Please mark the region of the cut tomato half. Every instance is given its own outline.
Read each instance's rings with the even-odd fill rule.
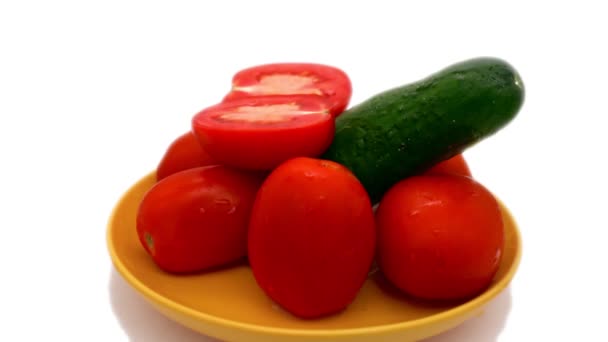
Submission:
[[[232,81],[232,89],[223,101],[231,101],[238,98],[272,95],[313,95],[325,98],[330,105],[330,112],[335,117],[342,113],[347,107],[352,95],[352,87],[350,79],[344,71],[334,67],[320,64],[306,63],[277,63],[260,65],[241,70],[234,75]]]
[[[303,95],[285,96],[259,96],[224,102],[205,109],[195,115],[192,121],[193,131],[201,144],[210,156],[222,164],[245,169],[262,170],[270,170],[289,159],[302,156],[309,157],[320,156],[329,146],[333,139],[335,126],[333,117],[329,112],[329,105],[314,95]]]

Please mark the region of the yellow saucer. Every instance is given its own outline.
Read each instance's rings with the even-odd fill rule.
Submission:
[[[475,298],[466,302],[441,305],[417,302],[400,294],[384,281],[378,273],[369,277],[355,301],[342,313],[319,320],[300,320],[283,311],[268,298],[257,285],[248,266],[243,264],[204,274],[184,276],[172,276],[158,269],[141,246],[137,238],[135,220],[138,206],[145,192],[154,184],[155,177],[152,172],[133,186],[117,204],[109,221],[107,240],[109,251],[115,267],[131,286],[168,317],[196,331],[226,341],[269,342],[314,341],[415,341],[441,333],[480,313],[484,306],[507,286],[516,272],[521,256],[521,237],[514,221],[507,209],[501,204],[506,231],[506,244],[501,266],[492,284],[486,291]]]

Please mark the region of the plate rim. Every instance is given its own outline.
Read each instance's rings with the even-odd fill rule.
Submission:
[[[521,233],[517,223],[508,207],[496,196],[495,197],[502,211],[513,223],[513,229],[516,246],[513,262],[501,280],[493,284],[481,294],[456,307],[422,318],[401,322],[356,328],[334,329],[320,329],[282,328],[242,322],[220,317],[193,309],[187,306],[174,301],[158,293],[150,288],[131,273],[119,257],[112,240],[113,234],[113,223],[118,211],[130,193],[144,182],[149,182],[151,177],[155,177],[155,173],[151,172],[131,185],[120,197],[112,209],[107,225],[106,238],[106,244],[113,265],[119,273],[139,294],[143,296],[149,301],[164,308],[209,324],[219,326],[223,328],[243,330],[253,333],[305,337],[344,337],[358,335],[377,335],[427,326],[437,322],[448,320],[462,316],[481,308],[491,300],[500,294],[512,281],[520,265],[523,250]]]

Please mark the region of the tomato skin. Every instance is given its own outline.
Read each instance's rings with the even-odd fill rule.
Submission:
[[[203,149],[195,135],[190,131],[181,135],[172,142],[161,159],[156,171],[157,180],[161,180],[172,174],[188,169],[205,166],[216,165],[217,163]]]
[[[341,311],[353,301],[365,280],[374,256],[375,246],[375,226],[371,202],[364,188],[349,170],[334,162],[310,158],[295,158],[281,165],[270,174],[258,192],[251,217],[248,240],[250,264],[256,281],[271,299],[296,316],[309,319],[328,315]]]
[[[380,203],[376,213],[376,219],[378,230],[378,262],[380,268],[390,282],[407,294],[424,299],[437,300],[454,300],[467,298],[475,295],[489,286],[500,264],[504,241],[504,229],[500,208],[495,198],[485,187],[471,178],[460,176],[443,176],[423,175],[408,178],[400,182],[388,191]]]
[[[220,104],[207,108],[195,115],[192,121],[193,130],[200,143],[213,159],[222,164],[238,168],[252,170],[271,170],[289,159],[302,156],[307,157],[316,157],[321,155],[329,146],[332,142],[335,130],[335,123],[324,104],[309,96],[271,96],[242,99]],[[214,122],[213,116],[228,110],[241,107],[260,107],[267,104],[274,105],[283,103],[292,103],[301,104],[306,107],[313,107],[319,114],[304,115],[291,122],[270,125],[245,123],[241,125],[237,123],[226,123]]]
[[[330,107],[330,111],[335,118],[339,115],[347,108],[352,96],[352,84],[350,79],[346,73],[342,70],[332,66],[314,63],[272,63],[253,66],[239,71],[232,77],[232,90],[224,97],[223,101],[226,102],[242,98],[266,95],[284,95],[313,94],[320,97],[331,103]],[[260,86],[264,77],[273,75],[291,75],[316,78],[315,82],[309,86],[305,86],[300,89],[294,89],[284,88],[277,91],[270,89],[264,89]]]
[[[185,170],[171,175],[157,183],[146,193],[139,207],[136,221],[137,231],[141,244],[160,268],[170,273],[188,273],[200,271],[219,266],[238,260],[246,255],[248,222],[255,195],[263,179],[258,175],[232,169],[222,166],[208,166]]]
[[[472,177],[470,169],[463,155],[462,154],[458,154],[448,159],[443,161],[435,165],[426,171],[424,174],[431,175],[459,175],[463,176]]]

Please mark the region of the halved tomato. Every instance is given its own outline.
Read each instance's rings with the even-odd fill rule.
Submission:
[[[233,76],[231,92],[224,98],[224,101],[230,101],[238,98],[269,95],[294,95],[303,94],[314,95],[325,98],[330,104],[330,111],[335,118],[346,109],[352,95],[352,87],[350,79],[345,72],[332,66],[310,63],[275,63],[255,66],[239,71]]]
[[[193,131],[204,149],[215,160],[222,164],[239,168],[258,170],[271,170],[286,160],[296,157],[318,157],[329,147],[333,139],[335,126],[333,117],[329,112],[329,105],[314,95],[297,95],[295,96],[258,96],[221,103],[203,110],[195,115],[192,121]]]

